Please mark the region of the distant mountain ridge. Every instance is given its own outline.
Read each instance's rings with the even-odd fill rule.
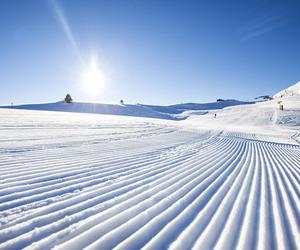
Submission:
[[[29,104],[13,106],[14,109],[42,110],[51,111],[73,112],[111,115],[132,116],[153,118],[173,120],[182,120],[187,118],[188,116],[183,114],[184,111],[191,110],[195,111],[199,110],[204,111],[208,110],[221,109],[226,107],[254,103],[252,102],[246,102],[235,100],[225,100],[220,102],[204,103],[189,103],[179,104],[167,106],[151,105],[137,104],[110,104],[94,103],[80,102],[66,103],[63,101],[53,103],[33,104]],[[2,106],[1,108],[13,108],[10,106]],[[198,114],[204,114],[204,112]]]

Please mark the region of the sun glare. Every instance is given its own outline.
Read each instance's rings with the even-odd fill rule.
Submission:
[[[102,90],[106,82],[106,79],[105,74],[98,65],[96,60],[92,60],[90,65],[88,69],[83,73],[81,82],[83,87],[83,88],[87,94],[91,95],[95,95],[99,94]]]

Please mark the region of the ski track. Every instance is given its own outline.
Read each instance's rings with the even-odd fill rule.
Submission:
[[[23,126],[17,126],[10,120],[6,123],[1,123],[0,170],[0,249],[172,249],[300,249],[300,147],[297,142],[299,133],[294,136],[295,144],[288,144],[276,142],[271,138],[253,133],[205,130],[190,130],[162,123],[140,121],[136,122],[124,120],[111,122],[93,121],[91,128],[82,121],[68,129],[69,123],[51,122],[41,120],[35,124],[25,117]],[[22,133],[25,129],[31,132]]]

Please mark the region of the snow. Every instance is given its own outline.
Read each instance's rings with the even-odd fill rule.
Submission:
[[[274,95],[274,98],[279,98],[289,96],[300,95],[300,80],[299,82],[281,91]]]
[[[109,115],[16,109],[0,109],[0,249],[167,249],[299,249],[300,219],[300,96],[287,96],[281,99],[285,110],[279,110],[277,99],[260,103],[221,107],[215,105],[200,107],[198,103],[164,107],[160,106],[133,105],[139,111],[130,113],[144,116],[148,109],[151,118],[128,116],[129,111],[116,115]],[[44,110],[55,107],[68,107],[66,111],[75,111],[67,104],[57,103],[29,107]],[[91,105],[85,104],[83,112],[90,110]],[[169,119],[172,115],[186,118]]]
[[[12,107],[15,109],[41,110],[52,111],[74,112],[85,113],[93,113],[100,114],[117,115],[128,116],[143,117],[163,119],[176,120],[182,120],[188,117],[184,112],[188,110],[201,110],[203,114],[206,110],[217,109],[221,109],[225,107],[232,106],[241,105],[250,103],[251,102],[246,102],[234,100],[224,100],[223,102],[201,103],[203,104],[192,103],[180,104],[168,106],[149,105],[135,104],[137,105],[129,104],[116,104],[94,103],[76,102],[70,103],[66,103],[62,101],[53,103],[33,104],[17,105]],[[1,108],[13,108],[10,106],[2,106]]]

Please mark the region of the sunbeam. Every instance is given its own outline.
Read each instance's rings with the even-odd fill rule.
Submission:
[[[67,38],[71,45],[74,52],[78,58],[80,62],[84,65],[84,61],[81,54],[77,43],[75,39],[72,31],[69,24],[64,12],[61,6],[57,0],[51,0],[49,2],[53,10],[55,16],[58,22]]]

